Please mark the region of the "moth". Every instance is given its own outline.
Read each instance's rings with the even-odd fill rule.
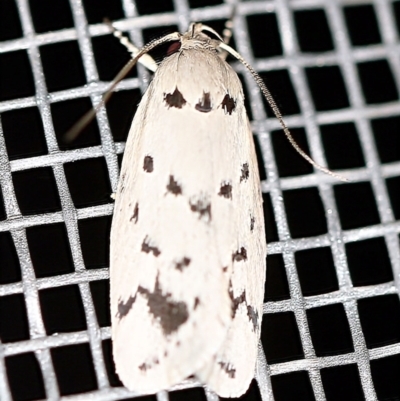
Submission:
[[[192,24],[187,33],[175,37],[168,56],[161,63],[135,114],[126,145],[116,197],[111,233],[110,268],[113,355],[118,375],[127,388],[140,392],[152,393],[168,388],[193,375],[222,397],[238,397],[246,391],[254,375],[262,314],[262,306],[266,268],[266,243],[260,182],[253,139],[245,109],[243,90],[237,74],[217,53],[222,39],[214,39],[206,33],[212,29],[201,24]]]
[[[335,174],[318,165],[297,146],[290,134],[275,103],[260,77],[242,57],[223,42],[222,38],[210,27],[194,22],[185,34],[174,33],[145,45],[119,75],[115,82],[144,54],[161,43],[172,42],[167,56],[158,67],[151,83],[141,101],[132,123],[127,142],[117,191],[111,232],[110,275],[113,355],[118,375],[128,389],[143,393],[153,393],[167,389],[192,376],[222,397],[238,397],[246,391],[254,375],[261,324],[266,264],[266,243],[261,190],[256,156],[250,124],[245,110],[243,90],[238,76],[219,54],[221,50],[229,52],[243,63],[252,74],[282,125],[284,132],[296,150],[312,164],[331,175]]]

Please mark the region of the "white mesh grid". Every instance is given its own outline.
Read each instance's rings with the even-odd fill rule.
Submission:
[[[234,33],[237,49],[258,72],[287,68],[300,104],[301,114],[285,118],[289,127],[305,127],[311,155],[319,164],[326,164],[319,128],[323,124],[353,121],[359,134],[367,167],[342,171],[353,183],[369,181],[373,188],[381,223],[361,229],[341,230],[332,186],[338,182],[319,172],[302,176],[279,178],[271,141],[270,132],[279,128],[279,123],[265,114],[259,89],[249,76],[245,75],[253,116],[253,131],[260,141],[268,179],[262,182],[263,193],[270,193],[280,241],[268,244],[268,254],[283,254],[292,299],[265,303],[264,313],[294,311],[305,359],[268,365],[261,346],[256,375],[263,401],[274,400],[270,376],[297,371],[307,371],[316,401],[326,400],[320,372],[321,368],[357,363],[365,400],[378,400],[371,374],[370,361],[400,353],[400,343],[367,350],[357,307],[357,300],[379,295],[400,293],[400,275],[399,222],[395,220],[384,179],[400,175],[400,162],[380,165],[369,119],[400,114],[400,102],[371,105],[365,103],[356,67],[356,62],[386,58],[391,68],[397,88],[400,93],[400,72],[399,41],[390,0],[357,1],[353,0],[280,0],[262,1],[248,1],[238,4],[235,18]],[[19,49],[27,49],[35,82],[36,96],[0,102],[0,112],[37,105],[42,117],[48,151],[47,155],[9,161],[4,140],[0,134],[0,182],[8,219],[0,222],[0,231],[11,231],[22,270],[22,282],[0,285],[0,296],[22,293],[25,297],[31,340],[0,344],[0,400],[7,401],[12,399],[5,366],[5,357],[30,351],[35,353],[43,373],[45,391],[49,400],[70,399],[114,400],[135,396],[124,389],[111,387],[107,376],[101,344],[102,340],[110,338],[110,328],[99,328],[89,287],[89,282],[108,278],[108,268],[86,270],[80,246],[78,220],[112,214],[112,204],[76,209],[71,198],[63,168],[65,162],[105,156],[112,189],[116,188],[118,177],[117,155],[123,152],[124,144],[113,141],[105,109],[101,109],[97,117],[101,136],[101,146],[59,152],[50,112],[50,104],[89,95],[95,105],[109,85],[99,81],[90,38],[108,33],[107,27],[102,24],[88,26],[81,0],[70,0],[75,28],[41,34],[35,34],[27,0],[16,0],[23,29],[23,38],[0,43],[0,54]],[[36,279],[28,248],[25,228],[65,221],[76,272],[55,277]],[[47,43],[56,43],[74,39],[78,40],[89,86],[53,93],[47,92],[38,46]],[[85,331],[46,336],[39,302],[38,290],[78,283],[83,302],[87,325]],[[317,357],[312,342],[306,314],[307,308],[342,303],[349,323],[355,352],[327,357]],[[231,9],[228,4],[190,10],[187,0],[174,0],[175,12],[142,16],[136,14],[133,0],[121,0],[126,18],[114,23],[117,28],[129,32],[137,45],[142,45],[141,29],[149,27],[157,27],[175,24],[184,32],[190,21],[203,21],[229,18]],[[10,173],[49,165],[53,170],[61,200],[62,211],[30,216],[21,216]],[[346,259],[345,243],[383,236],[385,240],[393,271],[394,281],[372,286],[353,287]],[[93,358],[98,390],[61,397],[50,352],[51,348],[88,342]],[[317,187],[326,213],[328,233],[317,237],[291,239],[281,191],[307,187]],[[331,246],[340,290],[327,294],[303,297],[294,258],[295,251]],[[341,68],[351,106],[343,110],[320,112],[315,111],[303,67],[336,64]],[[336,51],[313,55],[300,53],[297,43],[292,10],[325,9]],[[283,56],[270,59],[253,59],[245,15],[272,13],[276,13],[283,49]],[[383,44],[353,49],[350,43],[341,7],[351,4],[374,4]],[[142,79],[128,79],[120,84],[120,89],[140,88],[146,84]],[[166,392],[157,396],[159,401],[169,399]],[[244,72],[243,66],[235,64],[237,72]],[[207,399],[214,400],[216,396],[207,392]],[[194,385],[189,383],[176,388]]]

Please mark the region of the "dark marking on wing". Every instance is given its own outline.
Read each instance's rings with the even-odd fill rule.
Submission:
[[[241,171],[240,182],[245,181],[249,178],[249,167],[248,163],[244,163],[241,168]]]
[[[238,308],[240,304],[245,303],[246,303],[246,294],[244,290],[242,293],[238,296],[240,297],[234,297],[232,286],[230,283],[229,294],[231,301],[231,315],[233,319],[235,315]]]
[[[134,209],[132,217],[131,215],[130,221],[134,221],[135,225],[138,221],[139,214],[139,210],[138,203],[136,203]]]
[[[211,211],[211,204],[207,201],[203,199],[200,199],[195,202],[190,201],[189,203],[190,205],[191,211],[198,213],[200,219],[204,218],[207,222],[210,222],[212,218]]]
[[[158,358],[154,358],[152,362],[153,363],[147,363],[145,362],[141,364],[138,368],[142,371],[145,372],[150,369],[155,365],[157,365],[159,364],[159,360]]]
[[[228,266],[224,266],[222,269],[224,273],[225,272],[228,270]]]
[[[124,302],[121,300],[118,301],[118,311],[116,315],[117,318],[121,319],[127,315],[132,307],[136,300],[136,293],[135,296],[130,296],[126,302]]]
[[[195,109],[201,112],[205,112],[206,113],[211,111],[212,110],[210,94],[208,91],[207,93],[203,92],[203,96],[201,100],[195,105]]]
[[[197,296],[195,299],[194,306],[194,310],[197,308],[200,303],[200,300]]]
[[[170,107],[181,108],[187,103],[183,96],[178,89],[177,87],[174,92],[171,94],[164,94],[164,99],[168,106]]]
[[[152,367],[151,366],[151,365],[144,363],[143,363],[138,367],[141,371],[145,372]]]
[[[125,178],[125,174],[126,176],[125,172],[121,177],[121,192],[123,192],[125,188],[124,184]]]
[[[183,257],[180,261],[175,262],[175,268],[180,271],[183,271],[185,267],[189,266],[191,259],[187,257]]]
[[[222,196],[228,199],[232,199],[232,185],[228,183],[223,183],[220,188],[220,192],[217,194],[220,196]]]
[[[250,321],[252,322],[254,331],[256,331],[258,327],[258,313],[251,305],[247,305],[247,313]]]
[[[240,250],[236,251],[232,256],[232,260],[237,262],[242,261],[248,260],[247,259],[247,252],[245,248],[243,247],[241,247]]]
[[[224,362],[220,361],[222,362],[218,362],[218,363],[223,371],[231,378],[235,378],[236,369],[234,367],[231,363]]]
[[[154,167],[153,162],[153,158],[150,156],[145,156],[143,166],[143,170],[149,173],[153,172]]]
[[[155,246],[151,246],[150,243],[148,236],[147,235],[143,241],[141,249],[142,252],[148,253],[152,252],[155,257],[157,257],[161,254],[160,250],[156,247]]]
[[[255,220],[255,219],[252,215],[250,218],[250,231],[253,231],[254,230]]]
[[[233,111],[234,111],[236,107],[236,103],[234,99],[229,96],[229,94],[226,94],[221,104],[223,109],[224,109],[225,113],[231,115]]]
[[[238,297],[234,297],[232,285],[231,281],[230,283],[228,292],[231,300],[231,315],[232,319],[234,318],[237,310],[242,303],[246,304],[247,310],[247,314],[251,323],[252,323],[254,332],[256,332],[256,331],[258,327],[258,313],[253,306],[247,304],[246,293],[244,290]]]
[[[188,309],[186,303],[178,301],[172,301],[170,293],[163,294],[159,283],[159,279],[157,276],[154,291],[152,292],[140,286],[139,285],[138,292],[146,297],[149,311],[160,325],[165,335],[168,335],[174,332],[183,324],[188,320],[189,316]]]
[[[170,175],[169,178],[169,182],[167,185],[167,190],[173,194],[176,195],[182,194],[182,189],[181,187],[175,179],[173,175]]]

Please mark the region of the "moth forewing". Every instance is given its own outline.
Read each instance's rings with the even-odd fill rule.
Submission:
[[[195,376],[219,395],[238,397],[246,391],[254,374],[260,329],[266,262],[266,246],[262,202],[256,157],[249,124],[244,107],[243,90],[235,71],[217,55],[218,42],[201,32],[201,25],[196,25],[181,37],[180,50],[166,58],[159,66],[134,118],[127,142],[116,198],[111,234],[111,255],[110,268],[113,353],[117,372],[125,386],[132,390],[149,393],[167,389],[190,376]]]

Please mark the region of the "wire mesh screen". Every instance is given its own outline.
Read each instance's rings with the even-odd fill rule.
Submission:
[[[268,244],[267,277],[261,341],[255,379],[243,399],[270,401],[303,400],[400,400],[400,305],[398,295],[400,283],[400,138],[400,51],[399,38],[400,1],[382,0],[263,0],[237,2],[233,33],[233,45],[258,71],[274,95],[296,140],[316,161],[349,178],[350,182],[342,183],[310,167],[290,147],[253,81],[236,61],[231,63],[243,81],[260,165]],[[113,77],[130,57],[101,21],[107,16],[139,46],[155,37],[176,30],[185,31],[190,21],[203,21],[220,32],[233,7],[221,0],[137,0],[0,0],[0,182],[2,199],[0,214],[0,400],[113,400],[139,397],[122,387],[115,373],[111,358],[108,269],[109,232],[113,206],[110,194],[115,190],[126,136],[140,97],[152,76],[140,65],[119,85],[113,97],[73,144],[65,144],[61,137],[84,112],[99,102]],[[217,400],[215,395],[189,380],[171,391],[148,397],[160,400]]]

